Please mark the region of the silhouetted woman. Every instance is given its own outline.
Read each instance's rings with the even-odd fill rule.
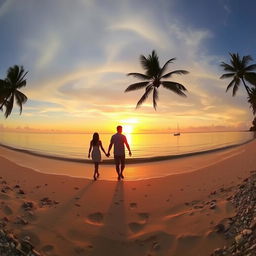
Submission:
[[[107,155],[102,145],[102,143],[99,138],[99,134],[98,133],[94,133],[93,136],[92,141],[91,139],[90,146],[88,156],[89,159],[90,157],[91,150],[92,152],[91,157],[95,167],[94,173],[93,177],[96,181],[99,176],[99,164],[101,161],[101,154],[100,149]]]

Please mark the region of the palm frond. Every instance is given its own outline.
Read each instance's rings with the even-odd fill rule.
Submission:
[[[140,62],[143,68],[143,69],[147,71],[149,67],[148,66],[148,59],[143,55],[141,55],[140,58]]]
[[[20,115],[22,112],[22,105],[26,103],[27,102],[27,98],[26,95],[21,92],[17,90],[16,89],[15,96],[16,102],[17,104],[20,108]]]
[[[14,65],[14,66],[9,68],[7,71],[6,81],[11,84],[16,84],[18,80],[19,74],[19,70],[20,70],[18,65]]]
[[[146,71],[146,75],[150,77],[150,78],[157,77],[160,71],[159,60],[157,55],[155,51],[156,50],[153,50],[151,55],[147,56],[149,57],[147,58],[143,55],[140,56],[140,61],[142,66],[145,70]]]
[[[0,90],[7,87],[7,84],[5,80],[0,79]]]
[[[256,86],[256,73],[254,72],[246,72],[244,75],[245,80],[251,84],[254,84],[252,85]]]
[[[256,64],[251,64],[253,65],[250,65],[246,67],[245,66],[245,71],[248,72],[248,71],[252,71],[256,70]]]
[[[250,103],[250,107],[252,108],[254,116],[256,113],[256,88],[254,87],[255,88],[251,88],[248,98],[248,103]]]
[[[17,82],[16,88],[20,89],[21,88],[26,86],[26,80],[24,80],[20,81],[18,84]]]
[[[153,89],[153,88],[154,87],[151,86],[147,87],[145,92],[138,102],[136,106],[136,108],[140,107],[140,105],[142,105],[145,100],[146,100]]]
[[[14,102],[14,94],[12,94],[10,98],[10,100],[9,98],[7,102],[6,100],[5,106],[6,110],[5,108],[5,117],[8,118],[8,117],[11,113],[13,108]]]
[[[156,111],[157,106],[158,94],[158,90],[155,86],[153,92],[153,106]]]
[[[172,76],[174,74],[182,75],[183,74],[188,74],[189,72],[185,70],[177,70],[170,72],[162,76],[161,78],[168,78]]]
[[[176,61],[176,58],[172,58],[168,60],[163,66],[160,72],[159,76],[161,77],[162,75],[165,71],[170,63],[172,63],[175,59]]]
[[[143,80],[147,80],[151,78],[151,77],[148,76],[144,74],[138,73],[128,73],[127,76],[132,76],[139,79]]]
[[[0,78],[0,103],[1,105],[4,100],[8,95],[8,91],[7,84],[5,80],[1,80]]]
[[[27,75],[28,71],[24,73],[19,79],[17,83],[17,88],[20,88],[26,86],[26,80],[24,80],[25,76]]]
[[[223,66],[224,71],[235,72],[236,71],[234,67],[224,62],[223,61],[220,65],[222,68]]]
[[[238,78],[234,80],[236,81],[235,82],[233,86],[233,91],[232,96],[235,96],[240,84],[240,79]]]
[[[227,73],[225,74],[224,74],[219,78],[222,79],[233,77],[235,76],[235,73]]]
[[[243,66],[247,66],[248,63],[254,59],[249,55],[245,55],[247,56],[243,56],[242,61],[241,61]]]
[[[177,94],[184,97],[187,97],[185,93],[182,91],[187,91],[187,89],[181,84],[175,82],[167,81],[162,81],[161,83],[163,87],[167,89],[172,91]]]
[[[232,66],[236,69],[240,69],[242,65],[241,64],[241,59],[238,53],[234,54],[236,53],[229,53],[231,57],[230,62]]]
[[[235,83],[235,77],[229,84],[226,89],[226,93]]]
[[[127,92],[140,89],[145,87],[151,82],[149,81],[145,81],[147,82],[143,82],[135,83],[130,85],[126,88],[125,92]]]

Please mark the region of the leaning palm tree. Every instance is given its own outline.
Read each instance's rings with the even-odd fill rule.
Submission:
[[[22,112],[22,105],[27,102],[27,98],[19,89],[26,86],[26,82],[25,77],[28,72],[25,72],[23,67],[15,65],[15,66],[11,67],[8,69],[6,78],[4,80],[0,80],[0,110],[4,110],[2,109],[5,108],[5,116],[6,118],[11,114],[15,100],[20,109],[20,115]]]
[[[245,81],[249,83],[249,84],[256,85],[256,72],[252,72],[256,70],[256,64],[254,64],[248,65],[250,61],[254,60],[252,59],[251,55],[244,56],[241,58],[238,53],[229,53],[231,58],[230,60],[230,64],[223,62],[219,65],[225,69],[223,70],[229,72],[224,74],[219,79],[232,78],[232,80],[227,87],[226,92],[233,87],[233,91],[232,95],[235,96],[238,89],[242,81],[243,84],[249,96],[250,92],[250,87],[245,82]]]
[[[153,106],[156,110],[157,105],[158,95],[158,88],[161,86],[181,96],[186,97],[185,91],[188,91],[182,84],[175,82],[163,80],[171,77],[172,75],[177,74],[181,75],[182,74],[188,74],[189,72],[185,70],[177,70],[164,74],[167,68],[168,64],[172,63],[176,58],[169,59],[161,68],[160,66],[158,57],[155,51],[153,50],[151,55],[147,57],[143,55],[140,56],[140,61],[142,66],[145,71],[145,74],[137,73],[128,73],[127,76],[132,76],[144,81],[136,83],[130,85],[126,88],[125,92],[127,92],[140,89],[145,88],[145,92],[138,102],[136,108],[137,108],[147,99],[151,92],[153,92]]]
[[[252,89],[251,87],[248,98],[248,102],[250,103],[250,108],[251,106],[254,116],[256,113],[256,89],[254,86]]]

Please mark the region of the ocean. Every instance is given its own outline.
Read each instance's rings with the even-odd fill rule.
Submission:
[[[255,137],[253,132],[210,132],[208,133],[183,133],[179,136],[173,136],[173,134],[126,134],[129,143],[133,154],[132,158],[135,159],[142,158],[147,161],[153,158],[167,156],[181,156],[189,154],[214,150],[236,145],[242,144],[251,140]],[[37,133],[25,133],[3,132],[0,135],[0,144],[30,152],[38,153],[42,155],[58,157],[71,160],[82,160],[87,159],[90,142],[92,138],[92,134],[77,134]],[[106,151],[107,151],[110,139],[112,134],[100,134],[100,138]],[[103,159],[107,159],[104,155]]]

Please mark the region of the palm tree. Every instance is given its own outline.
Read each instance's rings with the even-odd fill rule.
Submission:
[[[248,98],[248,102],[250,103],[250,107],[252,108],[254,116],[256,113],[256,89],[254,86],[252,89],[251,87]]]
[[[252,59],[251,55],[243,56],[242,59],[241,59],[238,53],[229,53],[230,57],[231,57],[230,62],[230,64],[223,62],[219,65],[225,69],[223,70],[229,72],[224,74],[219,79],[232,78],[232,80],[227,87],[226,92],[233,87],[233,94],[231,95],[235,96],[242,80],[242,82],[249,96],[250,92],[250,88],[245,82],[246,80],[249,84],[256,85],[256,73],[252,71],[256,70],[256,64],[254,64],[248,65],[250,61],[254,60]]]
[[[4,80],[0,80],[0,110],[3,110],[4,106],[5,108],[5,115],[6,119],[11,113],[13,108],[14,102],[14,98],[16,102],[20,109],[20,115],[22,112],[22,105],[27,102],[27,97],[23,93],[19,91],[19,89],[26,86],[26,82],[25,77],[28,72],[25,72],[23,67],[21,66],[14,65],[14,66],[8,69],[6,78]]]
[[[172,75],[177,74],[181,75],[182,74],[188,74],[189,72],[185,70],[177,70],[164,74],[167,68],[168,64],[172,63],[176,58],[169,59],[161,68],[160,66],[158,57],[154,49],[151,54],[147,58],[143,55],[140,56],[140,61],[142,66],[145,71],[145,74],[137,73],[128,73],[127,76],[132,76],[143,81],[129,85],[124,92],[127,92],[140,89],[145,88],[145,92],[138,102],[135,108],[138,108],[148,97],[151,92],[153,92],[153,106],[156,111],[158,96],[158,89],[160,85],[169,90],[181,96],[187,97],[184,91],[188,90],[181,84],[176,82],[168,81],[164,81],[161,79],[166,79],[171,77]]]

